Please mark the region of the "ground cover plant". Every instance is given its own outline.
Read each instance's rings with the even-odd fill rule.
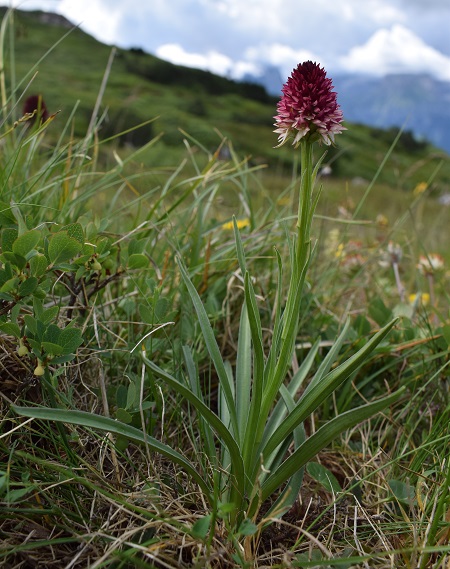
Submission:
[[[439,249],[428,249],[427,190],[440,174],[437,167],[395,221],[387,219],[383,207],[361,217],[377,188],[376,175],[355,203],[340,198],[332,215],[321,202],[333,183],[320,176],[326,147],[342,129],[342,119],[330,81],[320,67],[308,61],[295,69],[274,112],[280,144],[293,140],[298,168],[281,193],[264,186],[260,167],[240,157],[229,140],[219,138],[214,152],[186,132],[182,133],[183,160],[171,168],[157,164],[143,168],[160,142],[158,136],[131,153],[98,138],[104,116],[99,112],[102,88],[85,136],[71,136],[71,124],[48,112],[44,98],[35,96],[23,114],[16,104],[18,89],[2,90],[0,236],[1,423],[0,442],[0,561],[7,567],[446,567],[449,561],[450,503],[448,367],[449,323],[445,239],[432,241]],[[401,131],[380,165],[380,171],[401,137]],[[313,111],[299,103],[318,99]],[[48,133],[59,124],[59,138]]]

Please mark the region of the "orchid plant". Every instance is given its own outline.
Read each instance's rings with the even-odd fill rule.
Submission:
[[[303,425],[307,418],[351,375],[367,361],[395,324],[391,322],[372,336],[358,352],[339,364],[335,364],[349,328],[348,322],[318,367],[313,371],[319,348],[319,339],[315,342],[295,372],[292,368],[299,328],[299,317],[304,284],[311,258],[311,228],[320,190],[314,187],[321,160],[314,163],[313,150],[316,145],[334,143],[335,136],[345,130],[342,124],[343,117],[330,79],[318,64],[308,61],[295,68],[284,86],[275,117],[275,131],[279,136],[279,147],[292,139],[294,149],[300,148],[299,204],[295,233],[289,240],[289,257],[286,261],[275,251],[278,266],[276,307],[271,325],[271,346],[264,344],[257,299],[237,221],[234,225],[237,259],[245,282],[235,366],[223,358],[205,308],[182,259],[178,259],[178,266],[196,312],[206,346],[219,381],[218,412],[213,411],[209,404],[209,394],[203,392],[194,354],[189,346],[184,346],[185,374],[176,377],[164,370],[143,351],[143,364],[149,373],[175,391],[195,409],[201,455],[197,464],[169,446],[136,428],[111,419],[79,411],[15,407],[16,412],[26,416],[78,424],[119,434],[144,444],[177,464],[196,482],[210,504],[211,512],[205,519],[208,528],[214,527],[217,516],[223,517],[232,532],[243,535],[243,524],[256,523],[262,503],[271,501],[266,517],[280,516],[289,509],[299,494],[305,465],[343,431],[356,425],[395,402],[400,396],[400,391],[332,418],[308,438]],[[287,297],[282,299],[282,283],[285,273],[290,275]]]

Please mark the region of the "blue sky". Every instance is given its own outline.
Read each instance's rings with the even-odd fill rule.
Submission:
[[[284,78],[301,61],[312,59],[324,65],[330,75],[349,71],[374,74],[427,72],[441,80],[450,81],[450,0],[9,0],[0,3],[25,9],[42,9],[60,13],[103,42],[123,47],[139,47],[150,53],[176,63],[198,67],[238,79],[246,73],[258,74],[264,64],[276,65]]]

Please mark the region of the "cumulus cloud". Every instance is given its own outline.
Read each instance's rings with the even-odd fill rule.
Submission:
[[[341,64],[344,69],[351,72],[370,73],[376,75],[384,75],[394,73],[428,73],[442,80],[450,81],[450,58],[427,44],[410,30],[401,25],[395,25],[388,29],[383,28],[375,32],[365,44],[352,48],[347,55],[341,58]]]
[[[217,74],[235,79],[241,79],[247,75],[258,76],[262,75],[265,67],[270,66],[277,67],[283,76],[287,77],[298,63],[307,60],[312,60],[325,65],[324,61],[319,56],[308,50],[296,50],[287,45],[279,43],[249,47],[243,54],[243,58],[236,61],[222,53],[212,50],[202,53],[197,53],[188,51],[178,44],[171,43],[162,45],[156,49],[156,55],[160,58],[175,64],[207,70]]]
[[[247,60],[261,66],[267,64],[278,67],[284,76],[289,75],[293,68],[297,66],[299,62],[310,60],[324,64],[323,58],[309,50],[303,49],[295,49],[285,44],[276,42],[274,43],[250,47],[245,51],[244,55]]]
[[[211,10],[217,11],[224,17],[232,21],[235,28],[249,31],[256,30],[263,35],[275,33],[279,34],[286,30],[286,9],[291,4],[291,0],[199,0],[203,3],[209,6]]]
[[[175,64],[207,70],[219,75],[240,79],[249,73],[254,74],[259,74],[259,67],[252,62],[242,61],[234,61],[227,56],[216,51],[212,50],[202,54],[189,52],[183,49],[183,47],[177,44],[166,44],[159,47],[156,51],[157,56]]]
[[[175,64],[207,70],[220,75],[224,75],[228,74],[233,64],[232,60],[228,57],[213,50],[204,54],[192,53],[184,50],[183,47],[177,44],[165,44],[156,49],[156,55],[162,59],[169,61]]]
[[[112,44],[116,42],[117,33],[124,9],[124,4],[119,0],[113,0],[109,5],[104,5],[102,1],[94,0],[10,0],[7,2],[0,2],[2,4],[11,5],[16,8],[30,10],[40,10],[59,13],[64,16],[72,23],[79,26],[85,31],[102,42]]]
[[[86,31],[104,43],[113,44],[115,43],[122,15],[122,8],[120,3],[112,3],[105,12],[105,7],[100,3],[89,0],[61,0],[58,4],[58,11],[69,19],[73,23],[80,26]]]
[[[239,79],[247,74],[260,75],[264,67],[269,65],[278,67],[283,76],[287,76],[298,62],[309,59],[320,62],[331,73],[342,71],[373,73],[377,75],[400,72],[427,72],[441,79],[450,80],[448,30],[446,24],[450,9],[450,0],[365,0],[361,2],[354,0],[246,0],[153,0],[146,2],[139,0],[4,0],[1,4],[12,4],[22,8],[40,8],[59,12],[101,41],[123,47],[139,47],[175,63],[206,69],[219,74]]]

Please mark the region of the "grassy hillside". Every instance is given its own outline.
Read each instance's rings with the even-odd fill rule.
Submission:
[[[0,78],[3,115],[0,130],[0,567],[66,569],[233,569],[325,567],[442,569],[450,567],[449,370],[450,326],[448,212],[425,187],[432,177],[436,192],[448,188],[448,159],[403,134],[392,153],[388,149],[396,134],[351,124],[330,154],[334,175],[314,184],[314,166],[322,150],[306,138],[301,144],[302,172],[292,171],[293,149],[274,149],[273,116],[275,105],[258,86],[236,84],[208,73],[171,66],[137,50],[118,50],[103,97],[96,98],[111,50],[60,19],[43,25],[38,14],[18,14],[13,28],[3,26],[5,73]],[[40,91],[55,119],[33,124],[19,122],[25,97]],[[140,121],[151,121],[141,129],[113,137]],[[227,156],[211,153],[222,140]]]
[[[152,120],[156,120],[123,136],[120,141],[138,147],[160,133],[164,133],[160,162],[177,163],[182,149],[180,128],[208,149],[215,149],[223,136],[231,140],[237,152],[250,157],[253,163],[267,163],[276,168],[277,176],[291,173],[293,154],[290,148],[274,150],[276,140],[272,126],[276,103],[260,86],[233,82],[208,72],[173,65],[137,49],[129,50],[117,49],[100,107],[100,115],[104,116],[99,135],[105,138]],[[41,12],[16,12],[11,15],[11,26],[5,26],[4,61],[7,79],[13,77],[15,97],[23,101],[26,94],[41,93],[50,111],[61,111],[51,130],[56,138],[74,110],[73,126],[75,134],[84,135],[89,122],[112,48],[97,41],[63,19],[57,18],[50,22]],[[333,175],[339,178],[372,180],[397,134],[397,129],[386,131],[352,124],[348,132],[339,141],[339,147],[328,150],[327,161],[332,165]],[[407,131],[401,137],[380,175],[379,182],[411,190],[418,183],[429,180],[438,164],[443,161],[439,176],[439,191],[447,191],[450,186],[450,163],[443,153],[425,143],[418,143]],[[20,101],[15,112],[19,118],[22,105]]]

